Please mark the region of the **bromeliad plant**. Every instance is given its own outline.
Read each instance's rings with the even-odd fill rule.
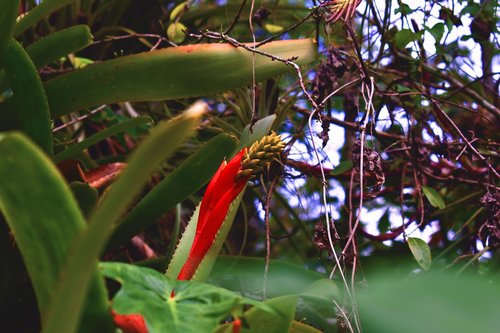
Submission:
[[[199,281],[206,279],[232,224],[235,214],[248,180],[254,177],[274,160],[278,159],[285,146],[280,136],[273,133],[264,137],[249,148],[244,148],[231,159],[229,163],[224,160],[210,182],[200,205],[190,222],[168,269],[166,275],[171,278],[176,278],[180,280],[190,280],[194,278]],[[203,267],[199,266],[203,263]]]

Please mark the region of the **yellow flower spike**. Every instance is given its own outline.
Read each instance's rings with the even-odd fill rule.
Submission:
[[[265,136],[259,141],[254,142],[247,151],[243,159],[241,169],[237,176],[238,178],[245,177],[254,177],[266,167],[275,159],[279,157],[285,146],[285,143],[281,140],[281,136],[276,134],[274,131],[270,134]]]

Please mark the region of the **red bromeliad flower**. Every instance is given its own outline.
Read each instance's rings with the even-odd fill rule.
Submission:
[[[285,145],[281,138],[274,133],[266,136],[260,141],[254,143],[249,149],[245,148],[240,151],[229,163],[223,162],[208,185],[201,204],[195,235],[188,257],[177,277],[178,280],[191,280],[201,262],[214,242],[217,235],[227,215],[231,204],[238,196],[245,187],[248,180],[270,163],[274,159],[278,157]]]
[[[241,328],[242,324],[241,319],[237,318],[233,321],[232,326],[232,333],[240,333]]]
[[[113,321],[118,328],[120,328],[123,333],[148,333],[147,326],[143,316],[139,314],[119,314],[112,310]]]
[[[208,186],[201,204],[199,216],[194,241],[187,259],[178,276],[178,280],[190,280],[193,276],[201,261],[211,246],[226,216],[230,205],[243,189],[248,181],[249,177],[237,177],[239,170],[240,172],[242,159],[245,153],[246,149],[242,149],[229,163],[223,161]]]

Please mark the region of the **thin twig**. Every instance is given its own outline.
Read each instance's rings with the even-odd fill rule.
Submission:
[[[234,28],[241,15],[242,12],[247,0],[243,0],[236,15],[233,20],[231,24],[224,32],[225,35],[228,35]]]
[[[266,239],[266,249],[265,266],[263,282],[263,300],[267,299],[266,298],[267,290],[267,283],[269,270],[271,251],[271,247],[270,240],[271,236],[270,229],[270,205],[273,192],[279,178],[274,178],[269,187],[268,191],[266,192],[265,215]]]
[[[318,11],[320,7],[314,7],[312,11],[298,22],[294,24],[290,27],[284,30],[278,34],[270,37],[260,42],[255,47],[259,47],[263,45],[279,38],[289,32],[295,29],[301,25]]]
[[[166,38],[162,36],[154,34],[141,34],[136,33],[132,34],[119,36],[111,36],[104,39],[93,42],[92,45],[97,45],[103,43],[112,42],[114,41],[127,39],[134,38],[153,38],[157,39],[157,41],[154,46],[149,50],[151,51],[156,50],[162,42],[165,42],[172,46],[177,46],[177,45]]]
[[[72,125],[78,122],[82,121],[104,109],[108,106],[107,105],[103,105],[99,107],[93,110],[92,110],[88,113],[72,120],[62,125],[57,127],[52,130],[53,133],[63,129]]]
[[[371,86],[368,88],[364,83],[362,90],[362,95],[365,101],[366,108],[366,112],[364,118],[364,122],[360,129],[361,133],[360,144],[360,164],[359,168],[360,188],[360,196],[357,216],[356,221],[342,252],[344,256],[350,244],[355,236],[357,227],[358,227],[361,217],[361,213],[363,204],[364,190],[364,148],[366,133],[366,127],[369,120],[374,111],[372,102],[373,98],[374,90],[374,81],[373,77],[370,77]],[[365,86],[367,91],[365,96]]]

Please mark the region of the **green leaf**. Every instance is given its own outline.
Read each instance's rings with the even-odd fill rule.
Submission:
[[[63,151],[55,155],[53,159],[55,163],[58,163],[65,160],[71,158],[80,153],[85,149],[107,138],[125,131],[130,128],[152,123],[152,119],[148,116],[141,116],[137,117],[128,119],[104,129],[74,145],[69,147]]]
[[[244,86],[252,81],[252,63],[254,58],[256,80],[261,81],[285,73],[292,68],[262,55],[253,56],[249,51],[226,44],[198,44],[152,51],[123,57],[91,65],[48,81],[45,86],[53,118],[88,107],[125,101],[150,101],[207,95]],[[303,65],[312,61],[316,58],[315,44],[309,39],[279,41],[266,44],[259,49],[265,52],[284,58],[298,57],[296,64]]]
[[[332,172],[332,175],[337,176],[335,175],[340,175],[351,169],[352,169],[353,165],[352,160],[345,160],[347,161],[342,161],[336,166]]]
[[[91,44],[93,40],[89,27],[85,25],[78,25],[53,33],[41,39],[27,47],[26,51],[32,60],[36,68],[40,68],[69,54],[80,50]],[[9,86],[4,71],[0,70],[0,91],[4,91]]]
[[[69,184],[70,188],[76,200],[81,211],[85,217],[88,217],[96,205],[98,200],[98,191],[94,188],[89,185],[89,184],[76,181]]]
[[[73,57],[70,59],[74,68],[79,69],[91,64],[95,62],[91,59],[79,57]]]
[[[412,31],[413,30],[407,29],[402,29],[397,32],[395,36],[395,40],[396,46],[400,49],[404,48],[410,43],[419,39],[419,34]]]
[[[446,205],[443,198],[442,197],[439,192],[432,188],[424,185],[422,188],[424,194],[427,199],[432,206],[441,209],[445,209]]]
[[[22,134],[18,133],[0,134],[0,178],[2,182],[0,189],[0,208],[14,234],[33,285],[42,317],[47,314],[52,295],[58,284],[58,280],[72,244],[80,233],[85,229],[86,224],[70,191],[56,168],[44,154]],[[98,327],[101,332],[108,332],[112,326],[107,309],[107,297],[102,281],[97,274],[91,274],[92,284],[88,298],[89,302],[81,321],[88,330],[81,330],[94,333]],[[91,264],[95,268],[95,259]]]
[[[479,3],[474,2],[470,1],[461,11],[459,15],[460,16],[464,16],[467,14],[468,14],[472,17],[473,17],[477,16],[480,12],[482,8],[481,4]]]
[[[444,33],[444,24],[442,23],[437,23],[431,28],[427,30],[431,33],[435,40],[435,43],[440,43],[442,37]]]
[[[398,3],[399,7],[394,10],[395,15],[396,14],[400,13],[404,16],[405,16],[412,13],[415,10],[412,10],[410,6],[406,4],[401,1],[398,1]]]
[[[187,0],[179,4],[171,11],[170,16],[169,15],[171,21],[173,21],[183,12],[189,8]]]
[[[334,307],[332,307],[332,303],[335,301],[339,302],[346,298],[340,292],[336,281],[324,278],[325,279],[318,280],[305,288],[299,295],[299,301],[297,302],[297,306],[295,318],[304,318],[310,324],[326,332],[332,331],[331,322],[336,318],[338,310]]]
[[[165,178],[150,192],[140,201],[116,228],[112,237],[108,243],[108,248],[113,249],[121,245],[132,237],[152,224],[163,214],[170,210],[178,203],[184,200],[197,191],[210,180],[224,158],[232,156],[236,147],[236,142],[234,138],[226,134],[220,134],[205,144]]]
[[[0,15],[0,68],[4,67],[3,66],[3,60],[9,44],[11,40],[12,34],[18,11],[19,5],[20,0],[5,0],[7,1],[2,1]],[[0,94],[2,91],[0,89]]]
[[[296,321],[292,321],[292,323],[288,332],[291,333],[319,333],[323,332],[311,326],[305,324],[301,322]]]
[[[48,17],[50,14],[75,1],[76,0],[43,0],[35,7],[31,10],[18,21],[15,25],[13,34],[15,38],[24,32],[24,31],[33,26],[41,20]]]
[[[498,283],[490,283],[498,278],[492,276],[491,282],[478,276],[456,276],[453,272],[445,271],[439,274],[435,273],[420,274],[403,278],[392,275],[389,270],[386,274],[370,280],[368,289],[357,291],[358,297],[357,301],[363,328],[365,332],[404,333],[438,333],[449,332],[458,333],[481,332],[496,332],[500,326],[500,304],[498,298],[500,291]]]
[[[283,26],[279,25],[266,23],[265,25],[264,23],[264,27],[268,32],[273,33],[278,33],[284,30]]]
[[[293,320],[295,313],[295,305],[297,301],[297,297],[292,295],[270,299],[263,303],[274,308],[275,308],[278,315],[260,308],[255,307],[245,312],[242,317],[243,324],[240,332],[245,333],[256,333],[260,332],[275,333],[292,332]],[[220,326],[214,333],[229,333],[233,332],[232,324],[225,324]],[[304,331],[307,332],[316,332],[314,331]]]
[[[264,309],[255,307],[244,313],[244,318],[250,329],[242,328],[241,333],[250,332],[255,332],[278,333],[288,332],[294,319],[297,296],[291,295],[269,299],[263,303],[274,308],[280,315],[280,317]]]
[[[53,146],[50,116],[47,99],[44,90],[40,77],[32,61],[24,49],[19,43],[12,39],[6,54],[5,61],[5,70],[13,92],[13,95],[11,103],[15,110],[20,129],[24,132],[48,154],[51,155],[53,150]]]
[[[113,299],[113,308],[117,313],[124,314],[138,313],[143,315],[147,324],[149,333],[178,332],[211,332],[216,328],[220,321],[229,316],[233,310],[246,304],[258,306],[262,312],[273,314],[272,307],[260,305],[255,301],[242,297],[235,293],[207,284],[193,282],[169,280],[162,274],[150,269],[121,263],[101,263],[101,270],[102,274],[119,282],[122,286]],[[171,290],[175,290],[175,297],[171,298]]]
[[[233,291],[242,291],[244,294],[261,300],[264,283],[265,259],[261,258],[230,256],[219,256],[216,261],[210,276],[208,282]],[[315,271],[307,270],[302,267],[280,260],[270,260],[267,282],[267,291],[266,295],[269,297],[276,297],[294,294],[303,293],[313,295],[314,291],[312,284],[325,278],[326,276]],[[330,285],[333,293],[339,293],[335,287]]]
[[[250,132],[250,125],[247,125],[243,130],[240,140],[239,149],[251,146],[254,142],[259,140],[270,132],[272,128],[273,124],[276,119],[276,115],[273,114],[259,120],[254,124]]]
[[[184,23],[196,24],[197,21],[204,21],[208,19],[224,25],[227,27],[231,24],[235,16],[239,12],[241,5],[241,1],[228,1],[223,5],[212,2],[204,2],[203,5],[191,7],[189,10],[183,13],[182,18]],[[292,3],[288,2],[278,3],[274,0],[264,0],[258,3],[265,8],[272,9],[273,12],[279,13],[280,21],[285,26],[290,26],[295,23],[297,23],[300,19],[310,13],[310,9],[304,5],[304,2],[300,2]],[[244,18],[248,18],[250,14],[250,3],[246,3],[241,13],[240,23]],[[308,20],[303,24],[309,29],[312,25],[308,26]]]
[[[431,266],[432,261],[430,248],[426,242],[419,238],[409,237],[407,240],[408,245],[414,257],[419,265],[425,270],[429,270]]]
[[[58,31],[46,36],[27,47],[26,51],[32,59],[36,67],[40,68],[60,59],[62,57],[79,51],[90,45],[93,41],[93,37],[88,26],[86,25],[76,25],[69,28]]]
[[[166,32],[169,39],[173,42],[177,44],[183,42],[186,36],[184,31],[188,29],[187,28],[186,26],[179,22],[174,22],[176,23],[171,23],[168,27]]]
[[[161,123],[151,131],[151,135],[133,152],[126,167],[91,218],[88,229],[75,242],[72,260],[67,263],[59,286],[52,300],[44,328],[44,333],[75,332],[90,278],[94,272],[94,263],[104,248],[109,237],[113,230],[113,224],[117,221],[131,201],[141,190],[153,171],[193,132],[207,106],[204,102],[198,102],[181,115],[167,122]]]

